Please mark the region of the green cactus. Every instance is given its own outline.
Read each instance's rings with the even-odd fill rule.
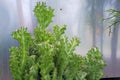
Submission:
[[[66,27],[65,25],[60,27],[57,25],[56,24],[53,28],[53,31],[51,32],[47,30],[48,25],[52,22],[52,17],[54,16],[53,11],[55,10],[51,9],[53,8],[47,7],[45,3],[40,3],[38,2],[34,10],[35,15],[38,21],[38,25],[34,30],[34,35],[30,35],[30,34],[31,33],[27,32],[27,28],[23,27],[22,27],[18,30],[12,33],[12,37],[18,41],[20,45],[16,47],[11,47],[10,50],[10,71],[14,80],[95,80],[90,77],[90,79],[88,79],[90,74],[89,73],[90,69],[86,69],[90,67],[91,66],[92,67],[94,66],[88,65],[92,63],[92,59],[90,62],[91,57],[89,57],[89,54],[87,57],[83,57],[80,55],[78,55],[74,52],[76,48],[80,43],[79,39],[77,37],[73,37],[70,41],[67,36],[63,35],[65,34]],[[102,55],[97,51],[93,51],[88,53],[91,55]],[[100,63],[96,62],[96,64],[101,66],[102,67],[95,66],[101,69],[103,69],[103,64],[102,66],[100,61]],[[101,56],[100,57],[100,59],[96,59],[101,61]],[[89,63],[87,60],[87,59],[90,61]],[[98,54],[93,54],[96,53]]]

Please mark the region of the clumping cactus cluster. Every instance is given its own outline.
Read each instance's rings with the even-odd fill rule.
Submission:
[[[47,7],[45,3],[41,3],[39,1],[35,7],[34,12],[38,22],[38,26],[36,26],[33,33],[35,34],[33,35],[31,35],[27,30],[27,28],[23,27],[22,27],[18,30],[12,33],[12,37],[19,42],[19,46],[14,46],[10,48],[10,71],[12,75],[13,80],[99,80],[103,75],[103,68],[105,67],[105,63],[102,58],[102,55],[98,49],[99,48],[92,48],[85,57],[76,54],[75,51],[76,47],[79,46],[80,42],[78,38],[77,37],[73,37],[70,41],[67,36],[64,35],[66,28],[66,26],[64,25],[60,27],[57,25],[53,26],[53,31],[49,32],[51,31],[47,30],[48,25],[52,22],[52,17],[55,15],[53,14],[54,10],[50,7]]]

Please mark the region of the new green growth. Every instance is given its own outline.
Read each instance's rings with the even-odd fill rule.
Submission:
[[[23,27],[22,27],[18,30],[12,33],[12,37],[19,42],[20,45],[15,47],[16,46],[11,47],[10,50],[10,71],[12,75],[13,80],[99,80],[103,75],[103,68],[105,67],[105,63],[102,59],[102,55],[98,49],[99,48],[93,48],[89,51],[85,57],[76,54],[75,51],[76,47],[79,46],[80,42],[78,38],[77,37],[73,37],[70,41],[67,36],[64,35],[66,28],[66,26],[64,25],[60,27],[57,25],[53,26],[53,30],[52,32],[47,29],[48,25],[52,22],[52,17],[55,15],[53,14],[54,10],[50,7],[47,7],[45,3],[41,3],[39,1],[35,7],[34,12],[38,22],[38,26],[36,26],[33,33],[35,34],[33,35],[31,35],[27,30],[27,28]]]

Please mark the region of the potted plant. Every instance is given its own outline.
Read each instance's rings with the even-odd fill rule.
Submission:
[[[50,23],[52,22],[52,17],[55,15],[53,14],[54,10],[50,7],[47,7],[45,3],[40,3],[39,1],[35,7],[34,12],[38,22],[38,26],[36,26],[33,33],[35,34],[33,35],[31,35],[27,30],[27,28],[23,27],[12,33],[12,37],[18,41],[19,42],[19,46],[14,47],[14,46],[10,48],[10,71],[14,80],[99,80],[103,75],[103,71],[102,71],[105,66],[105,62],[103,61],[101,52],[95,47],[90,50],[85,57],[75,54],[75,52],[74,52],[76,48],[80,43],[79,39],[77,37],[73,37],[70,41],[67,36],[64,35],[66,28],[65,24],[61,27],[60,28],[57,24],[53,27],[53,31],[50,32],[47,28]]]

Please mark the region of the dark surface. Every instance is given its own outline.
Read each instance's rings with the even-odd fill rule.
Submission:
[[[99,80],[120,80],[120,77],[113,77],[109,78],[103,78]]]

